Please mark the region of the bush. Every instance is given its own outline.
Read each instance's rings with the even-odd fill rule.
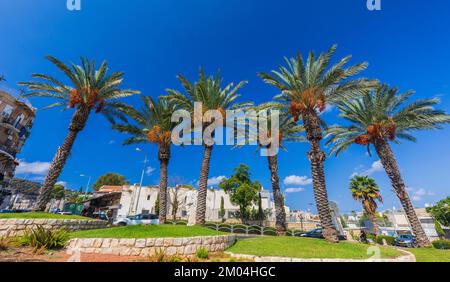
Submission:
[[[65,247],[69,238],[68,233],[63,229],[53,230],[49,230],[39,226],[38,228],[26,230],[24,235],[19,238],[19,242],[22,246],[26,246],[33,247],[36,251],[52,249],[60,249]]]
[[[447,250],[450,249],[450,240],[439,240],[432,242],[432,243],[434,247],[434,248],[439,249]]]
[[[201,247],[197,250],[196,254],[197,258],[202,259],[209,259],[209,253],[208,249],[204,248],[205,247]]]
[[[0,252],[8,250],[11,242],[9,241],[11,240],[5,237],[0,237]]]
[[[395,244],[395,237],[391,236],[387,236],[381,235],[376,238],[376,243],[380,245],[383,245],[383,241],[384,239],[389,246],[394,246]]]

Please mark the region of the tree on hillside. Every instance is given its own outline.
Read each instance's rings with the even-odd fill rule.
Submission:
[[[243,164],[234,169],[235,173],[229,179],[225,179],[218,185],[221,189],[230,194],[230,199],[233,204],[239,206],[240,212],[240,217],[243,223],[248,219],[253,205],[257,204],[258,198],[259,193],[261,189],[261,184],[257,181],[253,182],[251,179],[251,175],[249,171],[249,167]]]
[[[99,177],[94,184],[93,187],[94,190],[97,191],[103,186],[119,186],[128,185],[129,183],[124,176],[121,175],[116,173],[108,173]]]
[[[447,198],[440,201],[434,206],[433,207],[427,208],[427,211],[432,214],[432,215],[438,222],[444,226],[450,226],[450,197],[447,197]]]

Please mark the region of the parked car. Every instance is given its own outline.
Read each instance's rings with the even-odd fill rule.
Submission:
[[[412,235],[401,235],[395,239],[395,245],[401,247],[411,248],[415,248],[417,245],[416,238]]]
[[[151,214],[138,214],[140,215],[131,216],[124,218],[119,218],[112,224],[120,226],[137,225],[155,225],[159,224],[159,219],[157,215]]]
[[[311,238],[324,239],[323,232],[322,228],[317,228],[302,234],[301,233],[300,237],[306,237]],[[344,235],[338,235],[338,239],[342,241],[348,240],[346,239],[348,238]]]

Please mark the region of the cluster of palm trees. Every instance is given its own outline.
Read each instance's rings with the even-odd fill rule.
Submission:
[[[369,147],[373,145],[392,183],[393,188],[404,208],[420,246],[426,246],[430,244],[420,224],[408,195],[395,158],[390,146],[390,142],[398,143],[400,139],[415,140],[411,133],[417,130],[440,128],[442,124],[450,122],[450,116],[434,108],[439,101],[435,99],[420,100],[404,105],[413,92],[400,94],[375,80],[354,77],[369,66],[365,63],[347,66],[351,56],[345,57],[333,65],[329,65],[337,46],[332,46],[328,51],[317,56],[311,51],[305,62],[300,54],[293,58],[285,60],[285,65],[271,72],[258,74],[264,81],[280,90],[274,101],[256,106],[248,102],[242,103],[237,101],[240,96],[237,92],[247,83],[243,81],[235,85],[231,83],[224,86],[219,72],[214,76],[207,76],[201,68],[197,82],[191,82],[182,75],[178,75],[183,91],[168,89],[166,94],[155,100],[150,97],[142,96],[144,106],[141,110],[115,100],[140,93],[138,91],[121,89],[123,74],[119,72],[108,75],[106,61],[96,71],[95,62],[82,58],[81,66],[67,65],[53,57],[47,57],[72,81],[69,87],[50,75],[34,74],[38,81],[19,83],[28,87],[29,92],[22,96],[29,97],[48,97],[60,100],[49,107],[61,106],[75,109],[75,113],[69,128],[69,134],[62,146],[58,149],[40,194],[36,209],[43,210],[50,198],[50,193],[62,171],[77,135],[85,126],[92,111],[104,114],[112,123],[115,130],[131,135],[124,144],[144,142],[157,144],[160,164],[160,222],[166,222],[167,198],[167,176],[172,142],[171,135],[175,125],[171,119],[173,112],[180,109],[188,111],[201,125],[201,130],[205,130],[211,123],[196,115],[194,110],[196,102],[203,104],[202,113],[212,110],[220,111],[224,118],[228,109],[253,108],[281,110],[280,129],[280,147],[284,148],[283,141],[307,141],[310,145],[310,151],[307,157],[310,162],[316,204],[325,238],[332,242],[338,242],[336,229],[332,222],[326,186],[325,171],[326,155],[321,146],[324,137],[328,139],[327,144],[332,146],[330,152],[338,155],[354,143]],[[205,224],[207,184],[213,146],[203,142],[204,153],[200,171],[196,224]],[[284,209],[284,201],[279,185],[277,156],[269,156],[268,160],[276,210],[276,225],[278,234],[286,233],[286,217]],[[352,124],[345,127],[337,126],[327,127],[320,114],[330,106],[336,106],[341,112],[341,116]]]

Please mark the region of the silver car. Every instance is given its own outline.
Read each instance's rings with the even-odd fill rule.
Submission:
[[[120,218],[116,220],[113,224],[118,226],[139,225],[158,225],[159,223],[159,219],[157,215],[151,214],[138,214],[138,215],[126,217],[127,218]]]

